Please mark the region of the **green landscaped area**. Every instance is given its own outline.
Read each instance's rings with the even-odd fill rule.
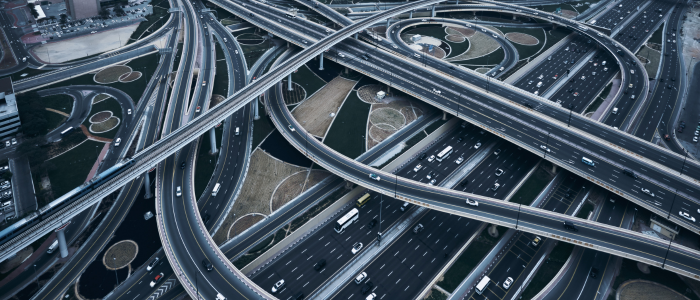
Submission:
[[[436,130],[441,126],[443,125],[448,121],[449,121],[449,117],[448,120],[446,120],[439,119],[428,126],[424,130],[426,134],[430,134]]]
[[[533,202],[546,186],[550,183],[554,176],[550,173],[545,170],[545,166],[550,164],[546,162],[540,165],[527,180],[518,190],[513,196],[510,201],[511,202],[524,205],[529,205]]]
[[[682,280],[680,278],[678,274],[652,266],[649,267],[650,271],[650,274],[645,274],[640,271],[637,266],[637,262],[627,259],[623,259],[622,265],[616,278],[611,288],[617,290],[622,283],[629,280],[638,279],[646,280],[658,283],[667,287],[693,300],[700,300],[700,297],[691,292],[689,294],[690,287]],[[615,299],[615,295],[611,293],[609,300]],[[693,279],[685,279],[689,281]]]
[[[208,154],[211,149],[210,144],[209,134],[203,134],[198,147],[195,175],[194,182],[195,197],[199,199],[209,183],[210,180],[215,169],[218,157],[221,152],[216,155]],[[215,129],[216,141],[217,147],[221,147],[223,131],[224,126],[221,126]]]
[[[113,117],[119,118],[119,125],[113,129],[103,133],[90,133],[96,136],[112,139],[116,134],[119,127],[123,122],[121,105],[114,98],[110,98],[93,105],[90,112],[85,120],[82,124],[89,130],[92,123],[90,123],[90,118],[96,113],[104,111],[110,111],[113,113]]]
[[[452,61],[452,63],[463,65],[484,66],[492,66],[498,64],[504,60],[505,56],[505,52],[502,47],[484,56],[478,57],[473,59],[457,61]]]
[[[105,144],[100,142],[88,140],[67,152],[48,161],[54,166],[49,169],[48,173],[54,198],[57,198],[84,183],[100,152]]]
[[[595,100],[588,106],[584,112],[584,115],[590,112],[595,112],[601,104],[602,104],[609,94],[611,90],[612,85],[611,81],[603,90],[599,96],[595,98]]]
[[[537,272],[530,283],[522,294],[522,299],[531,299],[545,287],[554,277],[559,271],[570,256],[574,248],[574,245],[566,242],[558,242],[550,254],[546,262]]]
[[[157,30],[166,23],[170,15],[167,11],[170,7],[169,1],[165,0],[158,1],[154,1],[151,3],[153,7],[153,14],[145,17],[147,21],[139,23],[139,25],[135,31],[131,35],[127,44],[130,44],[138,40],[148,36]]]
[[[666,22],[662,23],[661,24],[658,29],[654,32],[647,42],[655,43],[658,44],[662,44],[663,42],[663,30],[665,23]]]
[[[299,68],[296,73],[292,73],[292,82],[298,84],[305,89],[307,98],[316,92],[325,86],[326,82],[324,81],[309,69],[308,65],[303,65],[305,66]]]
[[[503,235],[509,228],[498,226],[499,238],[494,238],[488,234],[488,230],[486,229],[482,231],[478,237],[474,239],[471,243],[443,276],[443,280],[438,282],[437,285],[449,292],[452,293],[474,268],[498,242]]]
[[[212,88],[212,95],[220,95],[226,97],[228,96],[229,80],[229,71],[228,66],[226,61],[226,57],[217,39],[214,39],[218,42],[215,43],[216,63],[216,75],[214,79],[214,84]],[[241,70],[234,70],[234,72],[244,72]],[[230,88],[237,88],[233,86]],[[241,87],[236,87],[239,88],[243,88]]]
[[[433,288],[430,293],[429,297],[425,298],[425,300],[445,300],[447,299],[447,295],[446,295],[434,288]]]
[[[57,110],[65,113],[70,115],[71,113],[74,102],[72,97],[64,94],[57,94],[55,95],[41,97],[41,101],[45,107]],[[57,113],[49,111],[46,111],[47,126],[48,132],[54,129],[63,123],[67,119],[68,118]]]
[[[660,52],[650,48],[646,46],[644,46],[635,54],[639,57],[645,58],[640,60],[643,63],[648,74],[649,78],[656,78],[660,61],[661,56]]]
[[[324,143],[341,154],[351,158],[355,158],[365,152],[365,140],[367,119],[371,105],[360,100],[355,90],[349,94],[328,131]]]
[[[253,139],[251,149],[255,149],[275,128],[275,127],[268,115],[261,113],[265,111],[265,109],[263,105],[258,101],[258,106],[260,114],[260,119],[253,122]]]
[[[266,51],[274,46],[270,39],[264,42],[256,45],[248,45],[242,44],[240,45],[242,50],[243,51],[247,66],[250,69],[255,63]],[[243,35],[249,35],[244,33]]]

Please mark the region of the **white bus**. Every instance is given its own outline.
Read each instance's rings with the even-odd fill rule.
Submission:
[[[335,226],[334,230],[339,233],[342,233],[349,225],[358,221],[359,219],[359,210],[356,208],[354,208],[338,220]]]
[[[476,293],[480,295],[483,293],[490,283],[490,278],[487,276],[486,276],[482,278],[482,279],[477,285],[475,289]]]
[[[220,185],[221,187],[220,183],[216,183],[212,191],[212,195],[213,197],[217,196],[219,189],[220,191]]]
[[[436,157],[437,160],[441,162],[444,159],[448,157],[452,153],[453,149],[451,146],[447,146],[446,148],[439,153]]]
[[[66,135],[74,130],[74,127],[70,127],[61,132],[61,136],[66,136]]]

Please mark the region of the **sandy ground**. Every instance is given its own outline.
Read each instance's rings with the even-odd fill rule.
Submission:
[[[492,38],[481,32],[477,30],[473,36],[468,38],[470,43],[470,47],[467,51],[463,53],[446,59],[448,61],[457,61],[466,60],[483,56],[488,54],[500,48],[500,44]]]
[[[303,192],[309,189],[322,180],[331,175],[329,172],[318,170],[312,170],[310,175],[308,170],[300,172],[289,177],[284,182],[280,184],[271,199],[271,212],[275,211]]]
[[[337,113],[346,96],[352,89],[356,82],[346,79],[340,77],[336,77],[325,86],[314,94],[313,96],[305,101],[298,107],[292,113],[296,120],[302,124],[304,128],[312,134],[319,137],[324,137],[333,119],[330,115],[332,113]]]
[[[100,53],[121,47],[127,43],[128,39],[138,26],[138,23],[116,29],[95,34],[91,34],[71,39],[37,46],[31,49],[33,55],[40,60],[52,63],[59,63],[76,59],[83,57]]]
[[[251,213],[259,213],[265,215],[269,215],[270,207],[269,201],[276,186],[284,179],[293,174],[307,169],[285,163],[272,157],[260,149],[256,149],[251,156],[249,170],[245,180],[240,194],[236,200],[232,209],[222,224],[222,230],[217,231],[213,238],[216,243],[220,244],[226,240],[229,227],[233,224],[235,219]]]
[[[539,44],[539,40],[533,36],[527,34],[515,32],[510,32],[505,35],[506,38],[511,42],[523,45],[535,45]]]
[[[654,300],[658,299],[671,300],[682,300],[689,299],[666,287],[657,283],[643,280],[636,280],[623,283],[618,290],[619,300]]]

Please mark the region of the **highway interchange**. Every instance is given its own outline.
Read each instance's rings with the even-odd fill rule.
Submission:
[[[694,183],[687,180],[687,178],[696,178],[697,168],[692,162],[686,165],[684,161],[682,165],[684,167],[683,172],[688,176],[677,176],[673,177],[666,175],[672,172],[657,164],[664,164],[672,169],[674,164],[677,169],[681,169],[679,162],[679,157],[668,154],[662,150],[651,147],[649,153],[643,154],[648,150],[642,146],[635,146],[640,144],[640,141],[633,139],[622,140],[619,133],[606,128],[607,132],[602,132],[596,133],[604,139],[614,141],[614,143],[621,145],[626,148],[630,148],[630,146],[634,146],[633,150],[643,155],[650,155],[656,160],[656,164],[652,164],[652,168],[648,167],[649,163],[639,159],[633,158],[628,158],[631,162],[625,160],[626,156],[620,151],[613,150],[612,158],[606,151],[610,151],[611,147],[602,143],[594,143],[590,147],[584,140],[589,139],[591,135],[575,136],[567,135],[580,132],[568,129],[560,124],[562,120],[568,119],[568,115],[562,111],[549,104],[544,105],[537,100],[529,99],[524,99],[526,103],[532,107],[537,106],[535,110],[554,117],[560,121],[560,123],[556,122],[552,123],[548,120],[536,120],[541,114],[534,113],[530,110],[517,105],[523,103],[519,101],[515,104],[503,102],[501,99],[482,95],[473,95],[468,98],[460,93],[454,93],[453,90],[457,84],[462,87],[466,86],[468,90],[477,90],[486,88],[491,95],[498,94],[507,98],[512,98],[522,94],[506,88],[499,84],[493,84],[482,87],[480,86],[485,80],[468,72],[460,71],[455,72],[447,71],[442,64],[429,60],[430,68],[422,67],[414,62],[407,62],[399,58],[402,57],[412,59],[410,49],[403,47],[403,52],[395,48],[397,53],[403,56],[394,56],[393,50],[387,51],[371,51],[372,46],[353,40],[348,40],[337,45],[327,57],[357,69],[366,72],[374,77],[379,68],[389,71],[389,82],[406,91],[437,106],[445,109],[450,112],[455,112],[459,117],[478,124],[482,129],[473,129],[490,136],[494,133],[502,137],[510,138],[511,142],[515,135],[516,136],[517,143],[520,147],[499,142],[499,147],[505,149],[502,155],[506,161],[500,162],[504,165],[508,163],[507,159],[512,159],[512,154],[517,151],[525,153],[520,155],[528,155],[532,156],[533,154],[526,153],[527,150],[532,151],[541,155],[546,159],[553,161],[565,167],[574,168],[574,172],[582,172],[589,178],[594,178],[600,180],[599,174],[615,174],[614,172],[620,175],[620,168],[621,162],[613,163],[612,160],[617,160],[622,161],[624,166],[630,167],[634,168],[643,180],[635,180],[621,176],[612,175],[616,179],[603,179],[603,183],[612,181],[617,186],[632,186],[636,187],[627,191],[620,191],[624,196],[633,198],[632,200],[648,207],[660,206],[661,208],[657,211],[662,211],[672,213],[680,207],[687,210],[686,206],[690,206],[692,212],[697,205],[697,200],[687,195],[693,195],[697,188]],[[202,223],[200,213],[197,209],[193,209],[193,203],[196,201],[191,184],[185,182],[193,176],[186,174],[192,174],[193,170],[193,159],[196,151],[195,142],[181,150],[177,155],[165,160],[158,168],[157,185],[157,200],[160,204],[160,212],[173,212],[173,215],[161,213],[157,214],[159,219],[159,227],[162,231],[167,232],[165,237],[161,236],[167,246],[165,251],[168,256],[169,261],[176,261],[177,268],[183,270],[183,274],[178,273],[179,276],[187,276],[186,284],[189,292],[193,289],[192,285],[196,285],[195,289],[207,298],[213,298],[218,291],[230,291],[230,287],[239,286],[240,282],[232,283],[230,274],[223,274],[217,270],[223,270],[230,269],[230,264],[227,259],[221,260],[221,253],[216,247],[202,246],[207,243],[211,245],[211,242],[206,234],[195,234],[196,231],[202,232]],[[422,205],[429,205],[432,207],[438,207],[443,211],[449,211],[453,212],[457,210],[470,216],[478,219],[499,222],[508,225],[520,223],[521,229],[533,231],[531,230],[550,232],[555,228],[562,227],[556,224],[560,220],[550,220],[550,224],[539,217],[542,213],[535,213],[535,211],[529,211],[534,214],[531,217],[526,214],[515,217],[512,213],[514,206],[499,204],[487,198],[475,196],[482,204],[479,208],[480,212],[476,212],[469,208],[465,208],[464,205],[455,205],[456,203],[463,202],[463,196],[453,193],[446,193],[442,190],[418,184],[411,183],[411,181],[396,177],[394,179],[394,183],[388,182],[385,185],[384,182],[378,184],[368,180],[366,168],[359,168],[352,166],[355,162],[349,164],[345,163],[352,168],[343,170],[337,168],[334,161],[348,161],[343,157],[338,158],[333,151],[315,143],[309,143],[306,134],[299,130],[296,134],[286,131],[284,132],[284,136],[290,140],[295,147],[299,148],[302,144],[313,160],[318,162],[329,170],[335,170],[336,174],[362,184],[363,186],[367,186],[384,194],[406,199],[419,200]],[[196,8],[194,3],[184,2],[184,7],[182,12],[185,17],[184,23],[185,45],[183,58],[180,62],[180,66],[177,70],[184,70],[187,72],[178,72],[178,76],[175,81],[175,87],[172,93],[165,120],[166,124],[162,130],[162,134],[166,135],[172,132],[178,134],[183,134],[185,129],[177,130],[181,125],[188,129],[197,126],[202,126],[201,121],[206,118],[200,117],[199,113],[193,113],[193,107],[198,106],[204,107],[203,111],[201,116],[206,116],[213,114],[226,115],[226,111],[231,111],[231,106],[227,103],[231,101],[226,101],[226,105],[220,105],[224,108],[216,107],[214,113],[206,113],[208,100],[211,92],[211,87],[199,83],[206,82],[214,82],[211,78],[214,73],[214,68],[212,65],[212,60],[205,57],[214,53],[213,49],[212,34],[201,35],[202,30],[207,30],[206,25],[207,21],[200,24],[204,26],[194,25],[200,22],[194,12],[202,9],[203,5]],[[326,32],[319,30],[318,25],[314,30],[313,26],[306,27],[295,23],[296,19],[288,22],[282,22],[288,27],[294,28],[295,31],[283,37],[292,39],[298,45],[306,44],[315,39],[322,39],[329,35]],[[227,124],[228,134],[228,139],[223,139],[232,142],[239,138],[230,135],[230,124],[232,123],[242,127],[245,133],[248,133],[251,116],[251,110],[249,109],[250,105],[241,104],[251,99],[248,95],[245,100],[235,104],[233,110],[239,110],[239,113],[234,114],[233,117],[227,118],[225,124]],[[228,80],[234,84],[229,84],[229,97],[236,99],[242,93],[246,93],[255,95],[257,90],[265,89],[264,84],[269,86],[269,82],[275,82],[269,74],[257,81],[260,87],[250,88],[243,88],[245,80],[241,76],[242,72],[229,72],[229,74],[238,74],[237,80],[232,80],[233,76]],[[191,45],[199,45],[198,39],[204,40],[203,44],[205,47],[202,56],[202,60],[205,65],[199,69],[201,70],[194,93],[199,96],[193,98],[192,103],[188,103],[185,99],[189,99],[192,76],[193,72],[187,71],[194,66],[194,62],[196,58],[195,49],[191,49]],[[288,124],[293,124],[297,128],[302,128],[295,121],[291,120],[288,112],[285,112],[286,109],[279,107],[274,107],[271,103],[267,103],[268,107],[272,112],[274,122],[281,130],[285,130]],[[677,247],[670,247],[673,249],[667,257],[666,264],[692,274],[697,274],[697,272],[684,266],[679,265],[685,259],[690,258],[684,254],[685,251]],[[654,251],[654,246],[646,240],[637,245],[642,252],[650,252],[642,255],[640,251],[634,252],[641,257],[647,257],[650,253],[652,258],[646,258],[656,262],[658,257],[665,256],[658,249]],[[487,176],[482,182],[474,180],[465,187],[459,189],[471,194],[482,194],[478,192],[491,184],[487,182],[492,176]],[[201,266],[201,257],[206,257],[214,264],[218,274],[213,277],[210,275],[205,276]],[[580,160],[581,152],[586,153],[592,158],[596,159],[596,169],[591,168],[581,167],[573,163]],[[373,61],[373,65],[368,65],[356,59],[350,60],[345,60],[341,59],[340,53],[348,54],[355,57],[359,57],[365,53],[372,53]],[[590,126],[596,126],[576,115],[571,119],[570,124],[573,127],[577,127],[581,130],[591,130]],[[655,185],[658,186],[659,190],[652,190],[656,193],[656,197],[650,200],[641,195],[637,195],[639,192],[639,184],[643,187]],[[280,11],[273,9],[266,11],[255,8],[256,14],[262,17],[269,17],[274,20],[280,16]],[[242,148],[240,142],[238,147],[225,147],[226,153],[230,150],[235,149],[238,154],[235,159],[236,164],[244,164],[246,154],[240,155],[241,150],[246,148],[244,144]],[[197,276],[204,276],[211,288],[210,290],[199,290],[201,284],[193,284],[192,275]],[[683,198],[676,202],[674,195],[665,195],[663,190],[668,190],[674,187],[689,190],[677,194]],[[222,35],[227,34],[228,38],[233,41],[232,36],[226,31],[217,26],[215,26],[216,22],[212,22],[208,24],[212,29],[217,31],[218,35]],[[503,113],[510,116],[517,115],[519,120],[512,120],[520,123],[518,126],[509,121],[503,122],[503,118],[498,115]],[[200,246],[198,250],[202,253],[193,255],[190,251],[194,249],[186,245],[192,245],[199,242]],[[588,242],[592,242],[591,236],[575,234],[579,239],[579,241]],[[420,174],[412,174],[413,176],[406,175],[404,177],[413,179],[419,182],[424,182],[426,178],[422,176],[415,178],[411,178]],[[176,186],[182,186],[183,193],[182,197],[173,195]],[[229,56],[237,58],[241,56],[230,54],[231,49],[228,45],[224,51],[228,51],[227,60],[238,61],[235,59],[230,59]],[[207,225],[210,229],[222,216],[221,211],[219,214],[214,216],[214,221]],[[607,242],[603,242],[610,249],[615,248],[616,241],[607,240]],[[438,202],[431,200],[431,195],[437,192],[442,199]],[[522,174],[520,176],[510,175],[509,168],[506,174],[510,176],[507,182],[521,178]],[[236,184],[234,184],[225,198],[232,199]],[[597,85],[592,82],[590,83],[602,89],[601,85],[605,84],[604,76],[600,76],[600,81]],[[442,75],[450,73],[459,79],[458,83],[453,79],[448,79]],[[412,74],[417,74],[421,72],[428,72],[428,80]],[[661,183],[650,178],[661,178],[669,182],[675,181],[673,184]],[[435,93],[435,88],[428,90],[426,86],[439,86],[442,93]],[[263,22],[269,28],[274,26],[275,22],[257,20],[257,22]],[[537,149],[542,145],[544,145],[552,150],[545,152],[533,149]],[[492,163],[498,163],[498,155],[494,155],[495,162],[484,161],[490,164],[483,166],[490,168]],[[473,137],[465,142],[463,146],[469,149],[474,147],[466,144],[472,143]],[[234,288],[238,293],[250,295],[250,290],[242,290]],[[497,193],[493,193],[484,195],[493,198],[502,198]],[[254,287],[253,290],[258,294],[268,295],[258,288]],[[425,216],[434,216],[443,212],[432,211]],[[417,88],[414,83],[424,82],[423,88]],[[454,215],[455,220],[449,222],[459,222],[459,220],[467,220]],[[202,205],[205,209],[207,204],[212,205],[214,202],[209,203],[206,199]],[[496,142],[491,138],[484,138],[484,145],[489,141]],[[517,210],[522,214],[526,212],[526,209],[518,207]],[[640,88],[644,91],[643,84],[635,84],[635,88]],[[571,234],[556,230],[555,232],[566,236]],[[606,158],[598,157],[602,154],[592,154],[591,151],[597,153],[604,153]],[[186,162],[184,170],[180,168],[180,162]],[[581,223],[581,228],[588,228],[588,223]],[[640,241],[627,240],[629,244],[639,243]],[[655,153],[666,153],[665,156],[663,154],[659,157],[654,157]],[[430,235],[429,230],[425,230],[422,234],[426,235]],[[603,229],[603,236],[611,229]],[[581,99],[591,99],[591,94],[586,97],[581,97]],[[518,173],[529,168],[518,168]],[[382,178],[389,178],[386,173],[382,173]],[[352,34],[347,30],[343,33],[347,36]],[[548,128],[547,134],[539,128]],[[599,226],[595,226],[591,229],[597,230],[601,230]],[[179,231],[178,235],[174,235],[173,229]],[[183,235],[181,234],[188,230],[191,234]],[[293,60],[299,61],[299,56],[295,56]],[[581,106],[575,105],[579,109],[585,105],[581,102]],[[220,169],[214,174],[221,174],[223,173]],[[580,72],[585,70],[591,71],[584,66]],[[240,171],[235,176],[242,178]],[[276,30],[289,30],[285,28],[276,28]],[[307,142],[313,149],[306,148]],[[205,123],[213,124],[214,119]],[[254,9],[252,4],[246,9]],[[303,36],[297,38],[298,34],[302,32]],[[587,150],[583,150],[582,145],[586,145]],[[221,167],[226,164],[231,162],[222,162]],[[406,12],[406,8],[401,8],[396,11],[402,10]],[[495,110],[496,105],[500,107],[499,111]],[[205,130],[210,127],[202,127],[201,131]],[[693,227],[693,224],[685,224],[683,225]],[[555,128],[551,128],[549,124],[554,124]],[[396,13],[397,12],[391,11],[385,14]],[[294,68],[296,65],[292,65],[287,68]],[[513,166],[514,162],[511,161],[509,166]],[[245,153],[250,151],[250,149],[242,151]],[[614,60],[610,57],[609,64]],[[571,157],[570,153],[578,154]],[[603,59],[605,59],[607,54],[603,54]],[[207,190],[204,195],[210,195]],[[594,244],[600,245],[599,240]],[[439,256],[439,253],[435,253],[435,257]],[[367,24],[373,21],[368,19]],[[644,80],[638,80],[632,82],[639,82]],[[241,66],[246,66],[244,61]],[[184,143],[191,141],[189,138]],[[221,202],[225,205],[228,201]],[[438,69],[440,73],[433,71]],[[232,180],[232,182],[236,182],[240,180]],[[680,220],[677,216],[674,220]],[[202,274],[196,275],[198,272],[202,272]],[[602,238],[597,235],[596,239]],[[385,43],[385,41],[381,41],[380,44]],[[449,200],[453,198],[458,201]],[[527,135],[527,138],[520,135]],[[625,145],[626,142],[632,145]],[[448,206],[441,206],[446,203]],[[621,250],[623,251],[630,252],[629,250]],[[240,14],[245,16],[245,12]],[[376,62],[375,58],[380,58]],[[596,127],[600,129],[606,127]],[[443,170],[440,172],[445,172],[448,170]],[[140,182],[135,186],[140,186]],[[511,185],[507,184],[503,188]],[[304,143],[299,142],[303,139]],[[180,147],[178,146],[168,146],[171,147]],[[409,174],[412,169],[407,171]],[[189,259],[181,260],[186,257]],[[521,114],[526,115],[523,118]],[[671,177],[670,180],[665,177]],[[262,289],[268,289],[263,286]],[[273,15],[277,12],[277,16]],[[372,38],[362,37],[366,39]],[[189,120],[191,122],[186,125]],[[481,172],[489,172],[487,170]],[[660,197],[660,201],[656,199]],[[425,60],[421,63],[426,63]],[[471,84],[476,84],[476,87]],[[630,39],[633,41],[637,39]],[[237,109],[239,107],[244,109]],[[433,151],[440,151],[438,149]],[[634,181],[639,183],[632,183]],[[535,219],[528,219],[533,217]],[[189,225],[186,227],[179,227]],[[674,200],[669,199],[674,198]]]

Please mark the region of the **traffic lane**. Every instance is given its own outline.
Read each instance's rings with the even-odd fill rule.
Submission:
[[[597,18],[597,25],[607,28],[615,28],[617,25],[613,23],[618,23],[619,17],[623,15],[622,8],[633,7],[635,1],[631,0],[625,0],[617,4],[616,4],[614,8],[610,9],[605,13],[601,17]],[[622,4],[622,7],[618,6]]]
[[[283,279],[295,289],[284,291],[277,295],[282,299],[288,292],[290,296],[300,291],[310,296],[314,290],[319,287],[343,266],[347,264],[356,254],[352,254],[351,250],[356,242],[362,243],[363,247],[358,254],[365,250],[375,238],[379,223],[372,230],[368,229],[370,221],[374,219],[379,220],[379,206],[383,203],[381,220],[383,231],[387,229],[405,213],[399,209],[403,202],[389,197],[384,198],[376,193],[371,193],[372,197],[362,208],[357,208],[360,212],[358,219],[355,224],[351,225],[341,233],[337,233],[334,228],[336,220],[357,206],[351,205],[338,214],[336,218],[328,223],[267,267],[260,273],[252,275],[251,280],[268,291],[278,280]],[[322,274],[315,271],[312,267],[321,259],[326,259],[326,265]],[[310,257],[314,258],[306,261]]]
[[[377,298],[381,299],[388,295],[395,298],[408,299],[414,297],[444,264],[448,258],[469,236],[473,235],[481,223],[465,218],[431,210],[421,218],[413,223],[388,247],[379,255],[362,271],[367,273],[368,278],[358,285],[352,280],[344,285],[342,289],[331,298],[336,299],[364,299],[366,295],[361,294],[361,289],[370,280],[374,285],[372,292],[377,293]],[[423,225],[423,231],[415,234],[412,229],[419,224]]]
[[[525,151],[519,150],[517,146],[507,143],[501,143],[499,147],[494,149],[476,168],[465,177],[455,189],[464,192],[487,195],[497,199],[504,199],[527,173],[530,171],[539,160],[535,155]],[[491,190],[498,182],[499,188],[495,191]],[[496,173],[499,169],[503,171],[500,176]],[[502,151],[497,155],[495,154],[499,149]]]
[[[616,74],[620,71],[619,67],[614,63],[616,62],[599,50],[594,57],[587,61],[583,67],[574,74],[562,74],[560,79],[569,81],[563,85],[560,90],[556,92],[552,98],[553,101],[561,101],[562,108],[571,109],[579,113],[582,112],[593,102],[600,92],[612,78]]]

